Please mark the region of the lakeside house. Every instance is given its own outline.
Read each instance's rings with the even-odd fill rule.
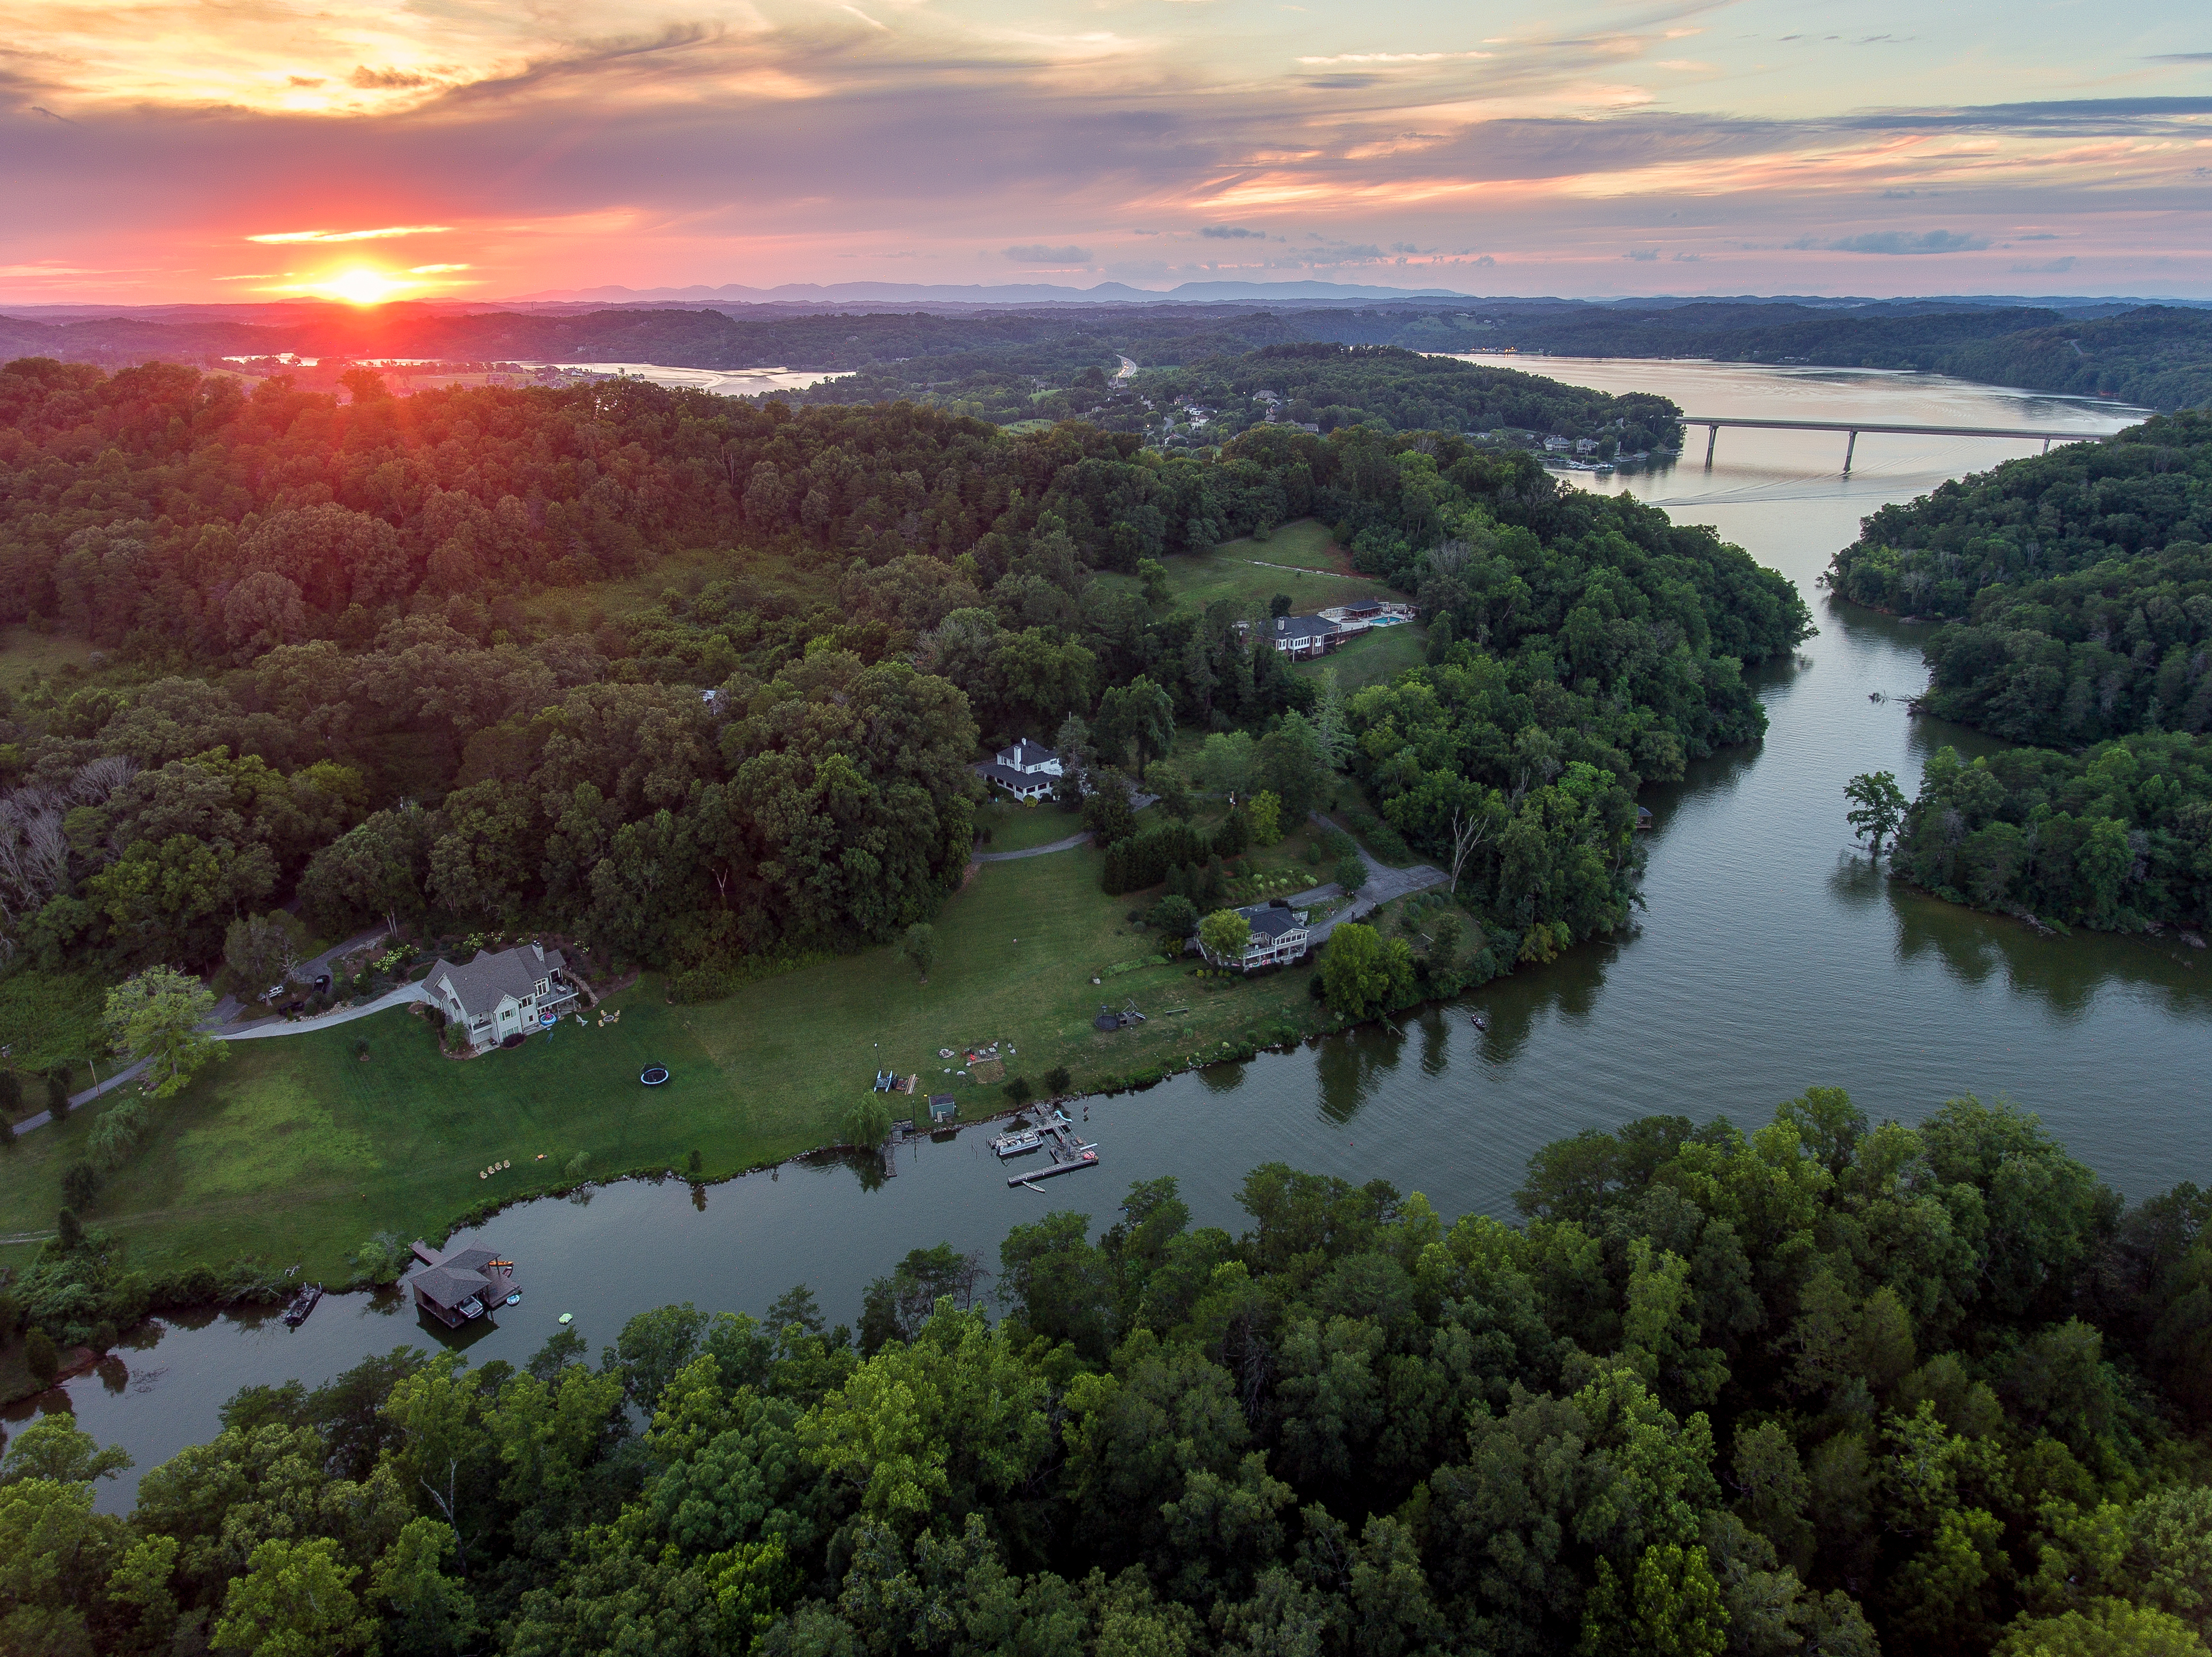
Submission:
[[[1413,604],[1366,598],[1344,605],[1328,607],[1310,615],[1275,616],[1270,624],[1272,642],[1278,652],[1295,660],[1310,659],[1332,653],[1340,644],[1376,627],[1409,622],[1418,618],[1418,610]],[[1238,622],[1239,632],[1247,631],[1249,623]]]
[[[497,952],[482,950],[466,965],[438,961],[422,983],[426,999],[462,1026],[472,1048],[483,1048],[541,1028],[546,1014],[557,1015],[576,1001],[580,991],[563,976],[565,956],[534,943]]]
[[[1309,659],[1332,652],[1340,640],[1340,629],[1337,622],[1322,615],[1277,616],[1273,620],[1271,642],[1278,652],[1294,659]]]
[[[514,1276],[514,1261],[497,1257],[488,1248],[473,1245],[441,1253],[418,1239],[411,1248],[422,1266],[404,1281],[416,1307],[449,1328],[458,1328],[504,1303],[509,1295],[520,1292]]]
[[[1242,907],[1235,911],[1247,920],[1250,936],[1242,957],[1233,960],[1215,956],[1200,944],[1200,953],[1213,966],[1249,971],[1263,967],[1287,965],[1303,957],[1308,946],[1310,930],[1305,912],[1291,909],[1286,903],[1279,901]]]
[[[1005,789],[1018,798],[1028,801],[1049,796],[1063,773],[1062,762],[1056,752],[1025,737],[998,752],[991,761],[976,763],[970,768],[988,783]]]

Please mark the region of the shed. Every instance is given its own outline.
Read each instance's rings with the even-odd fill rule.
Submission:
[[[936,1094],[929,1096],[927,1102],[929,1118],[933,1125],[952,1120],[957,1114],[957,1100],[951,1094]]]

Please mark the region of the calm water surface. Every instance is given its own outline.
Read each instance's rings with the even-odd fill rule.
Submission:
[[[526,1360],[568,1310],[596,1348],[637,1310],[672,1301],[756,1313],[794,1282],[811,1284],[833,1318],[854,1317],[862,1286],[909,1248],[946,1240],[992,1258],[1007,1227],[1057,1208],[1082,1208],[1103,1225],[1131,1179],[1174,1174],[1200,1222],[1237,1226],[1234,1193],[1248,1169],[1267,1159],[1426,1193],[1443,1211],[1505,1213],[1529,1152],[1556,1137],[1657,1111],[1754,1123],[1809,1083],[1844,1085],[1872,1113],[1910,1120],[1960,1092],[2020,1102],[2131,1198],[2211,1174],[2212,958],[2175,944],[2093,937],[2045,940],[2011,923],[1912,896],[1877,875],[1850,842],[1840,788],[1851,774],[1887,768],[1911,785],[1936,746],[1988,747],[1965,731],[1908,717],[1901,699],[1923,684],[1919,628],[1839,604],[1814,581],[1867,512],[2039,446],[1985,440],[1861,437],[1853,477],[1841,479],[1842,435],[1724,431],[1710,473],[1698,438],[1674,470],[1587,483],[1634,491],[1688,521],[1706,523],[1800,584],[1822,629],[1794,661],[1760,676],[1771,725],[1765,743],[1700,763],[1682,784],[1645,792],[1656,816],[1644,912],[1634,931],[1476,992],[1491,1027],[1478,1032],[1459,1007],[1090,1103],[1103,1169],[1011,1193],[978,1134],[905,1148],[895,1178],[868,1190],[848,1166],[790,1167],[696,1192],[680,1181],[635,1182],[512,1211],[482,1228],[482,1239],[517,1259],[527,1299],[470,1344],[472,1359]],[[46,1399],[149,1466],[216,1431],[216,1409],[240,1385],[298,1376],[313,1383],[397,1343],[431,1344],[412,1313],[356,1296],[328,1300],[297,1332],[270,1316],[153,1326],[102,1370]],[[2129,418],[2109,407],[1910,375],[1551,358],[1518,365],[1604,389],[1662,391],[1693,412],[2113,431]],[[110,1508],[128,1505],[122,1480],[101,1494]]]

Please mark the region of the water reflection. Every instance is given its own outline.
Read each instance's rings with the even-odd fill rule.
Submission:
[[[1326,1119],[1340,1126],[1349,1123],[1379,1086],[1380,1081],[1395,1068],[1405,1040],[1395,1026],[1364,1027],[1340,1038],[1326,1042],[1317,1049],[1314,1072],[1320,1092],[1320,1111]]]

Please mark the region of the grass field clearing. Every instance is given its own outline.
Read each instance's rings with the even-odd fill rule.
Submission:
[[[1309,968],[1247,980],[1196,977],[1193,966],[1159,960],[1158,937],[1126,919],[1152,895],[1106,896],[1097,887],[1101,854],[1087,847],[979,868],[937,919],[938,959],[926,984],[886,946],[747,985],[718,1004],[671,1007],[657,977],[611,999],[622,1021],[605,1029],[565,1021],[552,1035],[465,1063],[441,1056],[427,1023],[400,1011],[312,1034],[229,1045],[230,1057],[157,1112],[159,1126],[86,1217],[132,1244],[134,1263],[148,1268],[249,1258],[342,1282],[349,1253],[376,1231],[434,1237],[477,1204],[566,1187],[569,1159],[581,1153],[588,1175],[685,1167],[696,1149],[708,1178],[779,1160],[838,1138],[839,1123],[881,1066],[921,1078],[915,1096],[894,1096],[895,1114],[924,1116],[923,1093],[952,1092],[968,1120],[1008,1108],[1006,1089],[955,1074],[968,1045],[1006,1043],[1008,1072],[1037,1085],[1055,1064],[1068,1066],[1077,1091],[1093,1091],[1240,1047],[1334,1027],[1308,991]],[[0,1156],[0,1236],[47,1229],[60,1203],[61,1171],[82,1155],[97,1106],[27,1136]],[[1255,859],[1305,885],[1326,877],[1303,861],[1303,832]],[[1102,1002],[1119,1010],[1133,998],[1148,1023],[1105,1035],[1091,1027]],[[647,1089],[636,1078],[649,1063],[668,1065],[672,1080]],[[0,1247],[0,1262],[27,1264],[33,1246]],[[486,1181],[477,1172],[501,1159],[514,1166]]]

